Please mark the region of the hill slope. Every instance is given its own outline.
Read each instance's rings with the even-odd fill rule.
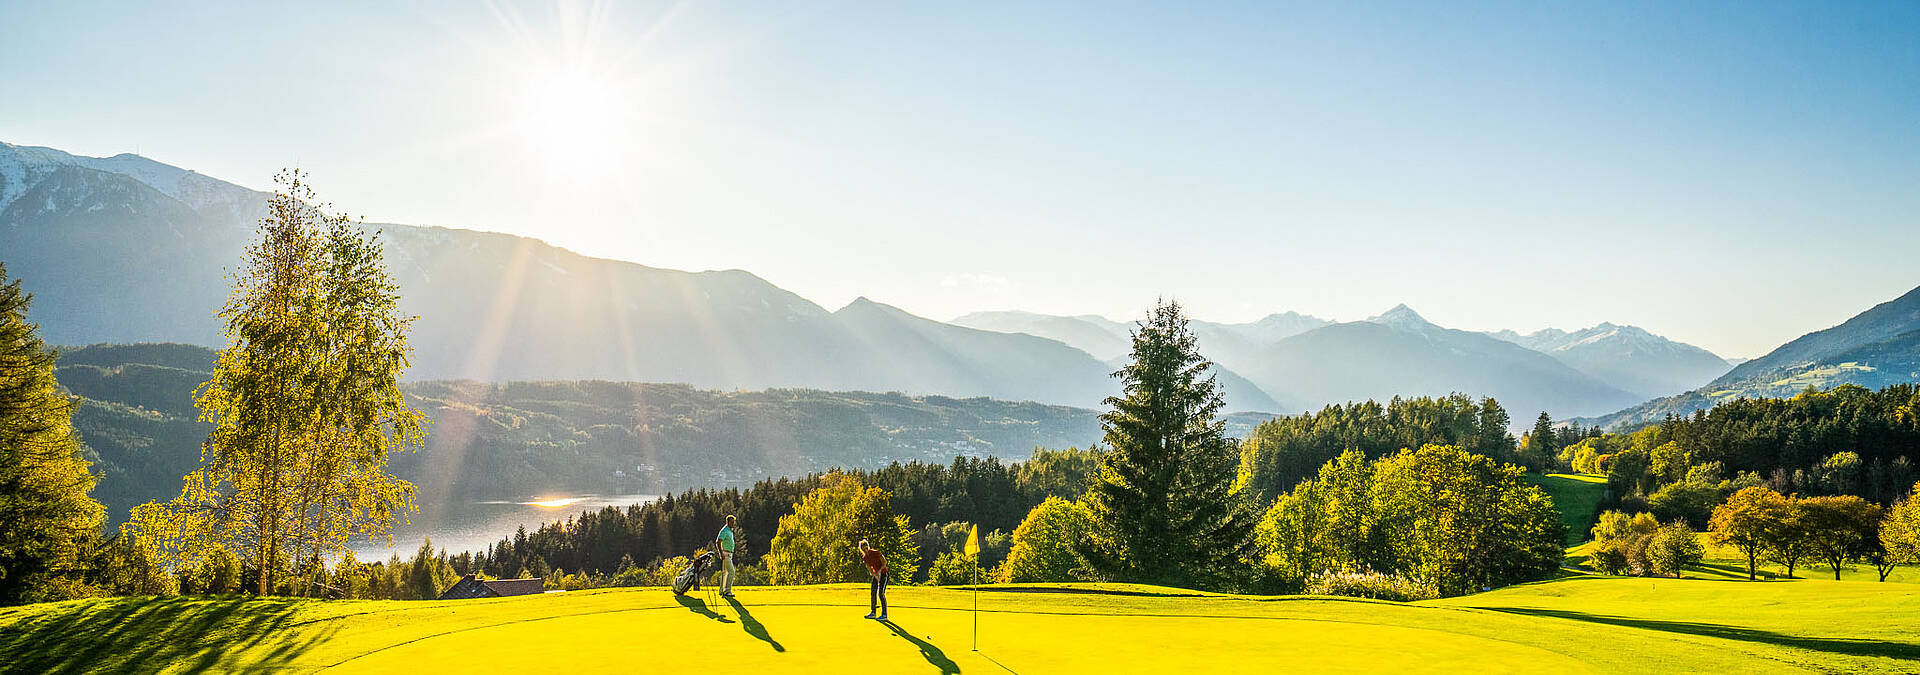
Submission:
[[[1547,354],[1577,370],[1625,391],[1648,398],[1687,391],[1727,372],[1731,366],[1727,361],[1702,348],[1661,337],[1638,327],[1603,323],[1571,333],[1549,328],[1525,336],[1509,330],[1494,332],[1489,335]]]
[[[1667,414],[1686,415],[1734,398],[1789,397],[1811,386],[1822,389],[1849,383],[1875,389],[1891,384],[1920,381],[1920,287],[1869,309],[1839,325],[1802,336],[1761,357],[1746,361],[1704,386],[1682,394],[1657,399],[1585,422],[1609,428],[1628,427],[1662,420]]]
[[[590,382],[526,382],[502,384],[440,381],[404,384],[410,403],[426,414],[431,432],[424,450],[393,458],[394,473],[419,485],[424,518],[471,501],[525,498],[537,494],[629,494],[746,484],[767,477],[801,475],[834,467],[876,468],[893,461],[921,460],[944,464],[962,453],[1021,460],[1035,447],[1086,447],[1101,438],[1097,413],[1088,409],[989,399],[806,390],[731,392],[696,389],[685,385]],[[94,493],[118,522],[133,505],[177,495],[181,478],[197,464],[209,427],[199,420],[190,394],[210,373],[216,354],[204,348],[180,344],[98,345],[64,351],[55,374],[60,384],[81,397],[73,421],[101,479]],[[1242,433],[1261,418],[1231,418],[1230,431]]]
[[[1518,420],[1542,409],[1561,416],[1611,409],[1638,398],[1581,373],[1541,353],[1482,334],[1438,327],[1403,305],[1367,321],[1333,324],[1282,340],[1266,351],[1259,363],[1243,370],[1252,380],[1296,409],[1315,408],[1327,403],[1372,399],[1384,401],[1394,396],[1444,395],[1456,391],[1496,397]]]
[[[1232,388],[1257,389],[1277,401],[1275,409],[1297,411],[1353,400],[1462,392],[1495,397],[1518,416],[1546,410],[1557,416],[1588,414],[1617,408],[1653,394],[1684,390],[1726,370],[1728,364],[1704,350],[1658,337],[1637,328],[1605,325],[1573,334],[1547,330],[1527,337],[1507,331],[1486,335],[1440,328],[1403,305],[1368,321],[1339,324],[1291,312],[1244,324],[1191,321],[1202,353],[1222,367],[1221,381],[1229,386],[1229,403],[1236,399]],[[956,318],[953,323],[989,330],[1049,337],[1098,356],[1125,353],[1128,325],[1095,316],[1056,316],[1009,311],[973,313]]]
[[[686,383],[709,388],[798,387],[996,397],[1091,406],[1118,389],[1098,360],[1041,338],[1013,339],[982,331],[944,330],[938,340],[922,340],[918,331],[880,330],[819,306],[743,271],[684,272],[585,256],[532,239],[498,233],[386,224],[367,226],[383,231],[389,265],[402,287],[402,311],[419,316],[411,337],[416,348],[412,379],[539,380],[595,379]],[[133,155],[96,159],[0,143],[0,256],[36,297],[31,316],[52,344],[162,342],[219,346],[218,309],[268,195]],[[981,369],[983,363],[1022,364],[1027,367]]]

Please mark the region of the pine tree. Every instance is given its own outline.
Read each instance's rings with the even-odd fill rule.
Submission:
[[[31,299],[18,280],[8,282],[4,264],[0,262],[0,603],[57,598],[63,594],[47,583],[75,570],[85,542],[96,535],[104,517],[103,507],[88,495],[94,482],[71,426],[71,404],[58,389],[53,374],[56,354],[39,339],[36,325],[28,322],[25,315]]]
[[[1114,375],[1124,381],[1124,396],[1105,400],[1111,409],[1100,417],[1105,431],[1101,474],[1090,488],[1086,499],[1098,532],[1074,548],[1090,571],[1103,580],[1217,588],[1229,584],[1251,549],[1251,530],[1257,516],[1234,489],[1238,451],[1214,415],[1224,406],[1209,362],[1196,351],[1196,339],[1177,303],[1160,303],[1133,335],[1132,362]]]
[[[199,388],[196,402],[215,429],[204,444],[201,467],[187,477],[181,496],[169,504],[149,504],[136,509],[134,519],[143,544],[170,563],[191,567],[209,552],[225,548],[257,574],[257,593],[273,593],[289,582],[300,593],[323,572],[310,563],[343,552],[351,536],[371,538],[389,533],[394,515],[412,508],[412,485],[385,472],[388,455],[418,447],[423,437],[421,414],[408,407],[397,385],[409,351],[405,335],[412,319],[397,315],[398,285],[385,270],[377,237],[356,227],[343,216],[324,216],[298,171],[276,177],[284,189],[273,196],[221,318],[226,320],[229,345],[222,351],[212,379]]]

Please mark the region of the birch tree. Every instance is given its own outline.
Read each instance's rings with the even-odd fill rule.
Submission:
[[[351,538],[389,536],[394,519],[413,510],[413,486],[386,472],[388,456],[420,447],[424,437],[422,415],[408,406],[397,384],[408,363],[407,331],[413,318],[398,313],[398,286],[385,268],[378,237],[340,215],[326,216],[302,173],[293,170],[275,177],[281,189],[272,197],[222,312],[227,340],[212,377],[195,392],[203,419],[216,427],[203,445],[201,465],[186,477],[181,495],[170,503],[140,506],[134,515],[143,545],[174,565],[191,565],[221,547],[241,557],[261,595],[281,590],[308,593],[325,560],[344,551]]]

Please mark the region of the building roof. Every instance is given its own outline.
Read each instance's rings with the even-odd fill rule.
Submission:
[[[526,579],[492,580],[480,582],[499,597],[504,597],[522,595],[539,594],[544,592],[544,583],[542,578],[530,578]]]
[[[544,581],[539,578],[496,580],[488,580],[478,579],[470,573],[440,595],[439,600],[502,597],[544,593]]]

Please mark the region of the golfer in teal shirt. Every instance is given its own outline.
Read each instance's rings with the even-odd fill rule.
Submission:
[[[733,557],[735,545],[735,536],[733,530],[736,518],[732,515],[726,515],[725,524],[720,530],[716,538],[716,547],[722,562],[722,572],[720,586],[720,597],[733,598],[732,588],[734,569]]]

